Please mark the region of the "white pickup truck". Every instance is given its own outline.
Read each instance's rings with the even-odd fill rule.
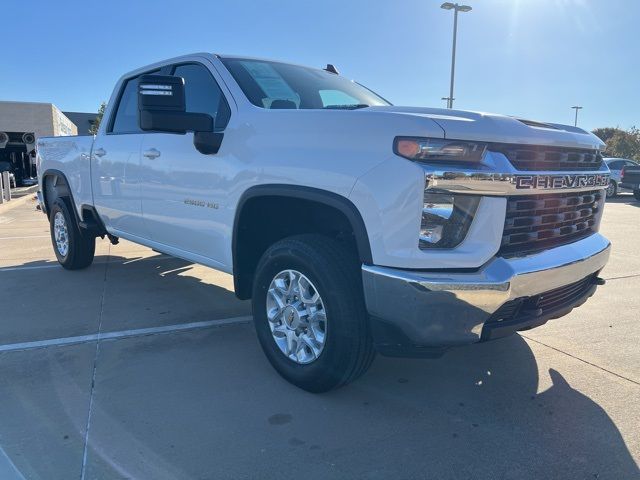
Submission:
[[[67,269],[85,268],[92,263],[96,237],[123,238],[167,254],[233,274],[236,296],[251,300],[258,337],[267,358],[286,380],[315,393],[344,385],[366,372],[376,353],[397,356],[436,357],[451,347],[489,340],[534,327],[565,314],[585,302],[604,281],[597,276],[609,258],[610,242],[598,233],[610,174],[600,155],[601,140],[577,128],[482,113],[395,106],[365,87],[342,76],[330,65],[324,70],[272,61],[202,53],[171,59],[130,72],[118,80],[96,137],[41,138],[36,142],[41,204],[50,221],[52,243],[59,262]]]

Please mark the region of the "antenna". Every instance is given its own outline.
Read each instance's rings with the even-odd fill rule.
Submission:
[[[327,65],[324,70],[330,73],[334,74],[339,75],[339,72],[336,67],[332,64],[327,64]]]

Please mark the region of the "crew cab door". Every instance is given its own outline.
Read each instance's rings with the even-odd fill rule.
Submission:
[[[92,152],[92,180],[95,204],[107,228],[117,234],[121,232],[143,238],[148,238],[142,215],[140,193],[140,151],[144,134],[138,124],[138,109],[137,76],[124,81],[120,88],[115,107],[111,110],[109,117],[104,120],[107,124],[96,137]]]
[[[223,267],[225,250],[228,246],[229,224],[222,216],[229,187],[229,163],[234,161],[224,138],[219,152],[211,155],[201,154],[193,145],[194,134],[190,132],[185,134],[163,133],[147,133],[144,137],[141,152],[142,178],[141,185],[142,207],[144,220],[153,241],[187,253],[189,258],[195,256],[204,257],[203,263],[213,263]],[[212,71],[202,63],[192,62],[173,66],[171,75],[184,78],[186,111],[193,113],[207,113],[215,119],[215,132],[224,132],[230,118],[230,107]]]

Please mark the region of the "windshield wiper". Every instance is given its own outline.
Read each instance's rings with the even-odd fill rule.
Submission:
[[[338,109],[353,110],[357,109],[366,108],[370,106],[371,105],[365,104],[349,104],[345,105],[328,105],[322,108],[327,109]]]

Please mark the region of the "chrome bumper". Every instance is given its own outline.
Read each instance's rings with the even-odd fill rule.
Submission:
[[[495,258],[477,271],[471,273],[410,271],[384,267],[363,265],[362,270],[365,299],[367,308],[374,321],[387,325],[400,332],[413,345],[423,347],[446,347],[471,343],[480,341],[484,324],[505,302],[519,298],[531,296],[571,284],[601,270],[607,262],[610,254],[610,242],[599,233],[574,243],[554,248],[538,254],[520,258]]]

